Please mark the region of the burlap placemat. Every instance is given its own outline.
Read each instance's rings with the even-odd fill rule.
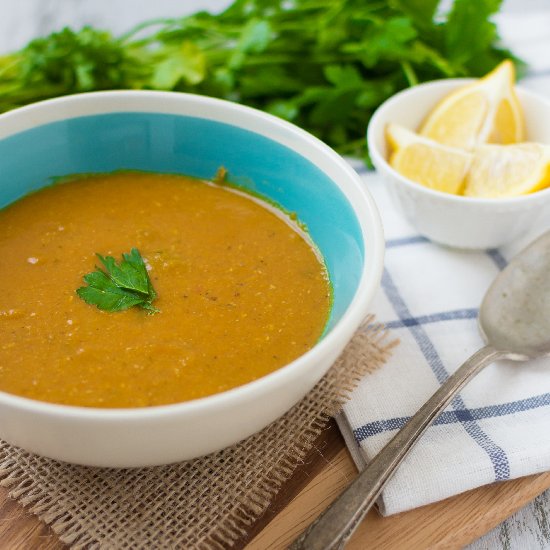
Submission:
[[[156,548],[219,549],[231,547],[245,534],[246,530],[267,508],[281,486],[293,473],[330,417],[338,410],[355,384],[363,375],[384,363],[393,345],[379,327],[367,323],[357,333],[337,362],[307,396],[284,416],[259,433],[228,449],[191,461],[167,466],[133,469],[112,469],[80,467],[36,456],[0,441],[0,484],[9,488],[11,495],[54,530],[62,541],[76,548],[152,549]]]

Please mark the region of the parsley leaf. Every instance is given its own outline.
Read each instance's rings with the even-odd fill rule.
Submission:
[[[82,277],[87,285],[77,289],[78,296],[90,305],[95,305],[98,309],[111,312],[126,310],[131,307],[138,306],[152,314],[160,311],[151,304],[157,296],[149,277],[143,258],[136,248],[132,248],[131,252],[122,254],[122,260],[118,265],[114,257],[96,254],[106,271],[99,269]]]
[[[444,26],[445,34],[445,54],[448,59],[457,66],[464,67],[465,72],[487,72],[494,67],[496,57],[490,46],[497,43],[498,35],[496,24],[489,18],[499,10],[501,0],[477,0],[475,4],[468,0],[456,0]]]

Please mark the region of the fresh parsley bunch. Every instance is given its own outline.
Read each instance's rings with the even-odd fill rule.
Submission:
[[[344,154],[362,154],[364,150],[364,133],[371,115],[378,105],[399,90],[423,81],[445,77],[482,76],[511,53],[499,46],[497,30],[490,17],[498,11],[502,0],[455,0],[447,14],[438,13],[439,0],[237,0],[219,15],[202,11],[180,19],[146,22],[120,38],[88,27],[78,31],[66,29],[34,41],[19,52],[0,58],[0,112],[41,99],[78,92],[119,88],[187,91],[224,98],[256,107],[287,119],[308,130]]]

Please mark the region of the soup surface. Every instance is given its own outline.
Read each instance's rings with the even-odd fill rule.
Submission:
[[[233,388],[267,374],[303,354],[319,340],[329,316],[331,292],[325,266],[301,230],[278,210],[231,188],[180,176],[128,172],[86,177],[40,190],[0,211],[0,390],[44,401],[94,407],[139,407],[181,402]],[[150,267],[149,274],[158,296],[154,304],[161,312],[151,315],[136,307],[120,312],[104,312],[78,298],[76,289],[84,285],[82,278],[99,264],[96,253],[117,258],[136,246]]]

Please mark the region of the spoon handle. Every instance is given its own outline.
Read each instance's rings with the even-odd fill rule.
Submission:
[[[302,535],[298,537],[290,547],[290,550],[332,550],[341,549],[374,503],[387,482],[410,451],[426,430],[460,390],[486,366],[496,360],[506,355],[489,346],[485,346],[469,358],[433,395],[394,437],[386,445],[332,505],[315,520]]]

